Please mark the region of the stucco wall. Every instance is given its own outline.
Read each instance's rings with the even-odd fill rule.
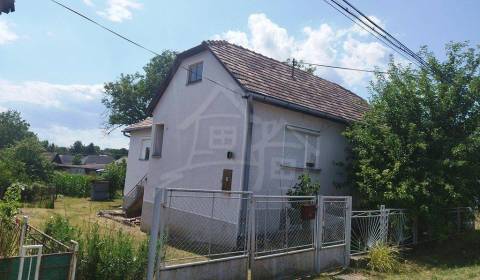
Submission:
[[[345,161],[345,153],[346,141],[341,134],[346,127],[342,124],[306,114],[254,101],[253,112],[253,129],[249,189],[258,194],[275,195],[284,195],[297,181],[298,176],[307,170],[313,179],[321,182],[321,195],[341,195],[349,192],[345,190],[338,189],[334,186],[334,182],[339,182],[343,179],[341,175],[342,169],[335,165],[334,162]],[[293,125],[317,131],[319,132],[319,149],[318,164],[314,170],[309,170],[282,166],[284,155],[285,125]]]
[[[127,168],[125,181],[124,192],[125,194],[129,192],[142,178],[147,172],[148,166],[148,161],[140,159],[142,144],[142,139],[150,139],[151,129],[141,129],[143,130],[131,131],[130,136],[129,149],[127,161]]]

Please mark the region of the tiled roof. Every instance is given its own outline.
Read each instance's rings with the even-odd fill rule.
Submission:
[[[292,67],[286,64],[239,46],[223,41],[205,41],[199,45],[183,52],[178,55],[166,79],[148,107],[148,110],[151,114],[180,65],[183,59],[209,49],[213,54],[244,90],[252,93],[261,100],[275,104],[285,104],[289,107],[345,123],[360,120],[369,107],[368,103],[359,96],[337,84],[296,68],[292,78]],[[123,131],[136,130],[129,127]],[[216,77],[208,77],[213,80]]]
[[[368,103],[363,99],[357,95],[335,83],[328,81],[317,76],[301,70],[296,69],[292,78],[292,67],[281,62],[236,45],[223,41],[206,41],[204,43],[245,90],[298,105],[348,122],[359,120],[368,109]]]
[[[93,164],[108,164],[114,161],[114,160],[115,159],[108,155],[89,155],[82,158],[82,164],[86,165]]]
[[[122,131],[127,132],[148,128],[150,128],[152,125],[152,118],[150,117],[146,118],[146,119],[134,124],[128,126]]]

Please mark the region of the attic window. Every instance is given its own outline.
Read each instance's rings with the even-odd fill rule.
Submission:
[[[153,134],[154,132],[154,139],[153,152],[152,156],[157,157],[161,157],[162,155],[163,142],[164,134],[164,125],[162,124],[155,124]]]
[[[199,62],[191,65],[188,68],[188,84],[201,81],[202,80],[203,68],[203,62]]]
[[[140,160],[149,160],[150,154],[150,148],[151,144],[150,143],[150,139],[142,139],[141,143]]]

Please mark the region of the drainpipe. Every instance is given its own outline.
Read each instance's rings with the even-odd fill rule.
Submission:
[[[129,133],[128,135],[126,131],[122,131],[123,135],[126,137],[130,138],[130,136]]]
[[[251,94],[247,94],[244,98],[246,98],[246,113],[245,128],[246,126],[243,153],[243,158],[242,181],[242,191],[249,191],[249,182],[251,150],[252,141],[253,121],[253,99]],[[241,249],[242,244],[244,246],[243,248],[247,248],[247,244],[243,244],[242,241],[246,240],[245,235],[248,235],[248,232],[246,232],[247,226],[244,221],[248,221],[248,217],[246,217],[249,203],[250,194],[243,194],[240,207],[240,216],[238,217],[239,231],[237,235],[237,244]],[[241,221],[243,217],[245,220]]]

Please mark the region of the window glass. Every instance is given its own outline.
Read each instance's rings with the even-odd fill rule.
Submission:
[[[296,128],[292,129],[288,125],[285,129],[284,145],[283,152],[283,165],[298,168],[319,168],[318,164],[319,150],[319,137],[317,133],[310,132],[306,129]]]
[[[202,80],[203,70],[203,62],[198,62],[200,63],[193,64],[189,66],[188,77],[188,83],[191,83]]]
[[[151,147],[150,139],[142,139],[141,145],[140,156],[140,160],[148,160],[150,155],[150,145]]]
[[[156,124],[154,127],[154,141],[153,152],[153,156],[161,157],[162,155],[163,142],[164,132],[164,125],[162,124]]]

